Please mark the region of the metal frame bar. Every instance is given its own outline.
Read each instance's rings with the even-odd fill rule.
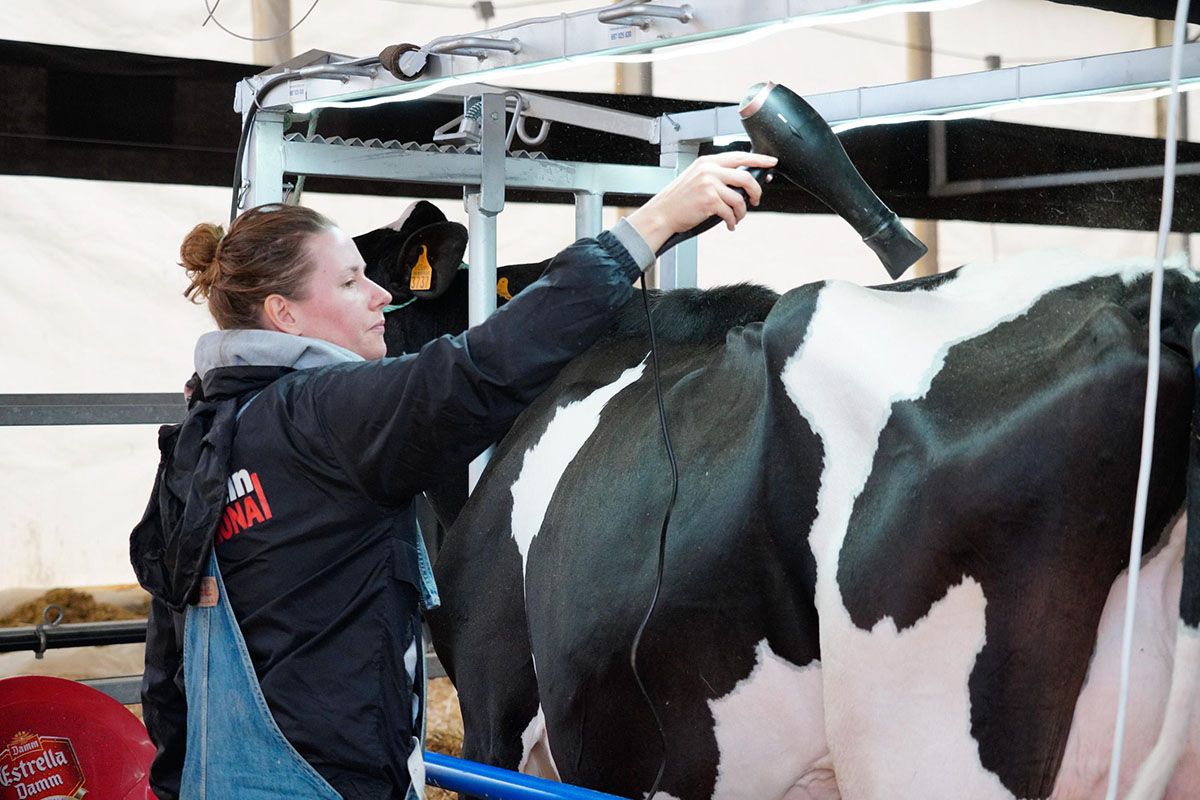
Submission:
[[[691,43],[723,38],[785,24],[822,24],[856,16],[918,9],[937,10],[946,0],[690,0],[685,4],[674,1],[656,5],[656,16],[638,15],[632,20],[607,24],[599,18],[621,12],[610,5],[526,20],[507,25],[435,39],[420,48],[425,60],[424,71],[412,81],[403,81],[380,69],[368,77],[350,77],[344,82],[327,79],[315,79],[275,88],[261,100],[264,107],[287,105],[296,101],[349,102],[430,90],[451,80],[467,82],[472,77],[500,70],[511,71],[639,54]],[[461,45],[473,38],[487,42],[492,49],[469,48],[471,52],[438,54],[435,50]],[[264,75],[247,79],[251,87],[261,85]],[[955,0],[956,6],[971,0]]]
[[[80,680],[79,682],[106,695],[124,705],[136,705],[142,703],[141,694],[142,675],[132,675]]]
[[[142,675],[130,675],[80,680],[80,682],[107,695],[123,705],[134,705],[141,704],[141,691]],[[426,651],[426,674],[430,680],[447,677],[445,670],[435,652]]]
[[[243,190],[239,193],[238,208],[242,210],[267,203],[280,203],[284,197],[283,183],[284,171],[282,144],[285,127],[285,115],[279,112],[259,111],[255,116],[246,155],[248,163],[243,173]]]
[[[858,88],[806,96],[806,100],[833,126],[865,122],[887,123],[920,116],[934,116],[970,111],[1009,103],[1048,102],[1057,99],[1163,87],[1169,83],[1170,46],[1136,51],[1014,67],[879,86]],[[661,129],[661,143],[706,141],[719,137],[744,135],[737,107],[731,105],[670,115]],[[1200,43],[1185,45],[1182,79],[1185,83],[1200,81]]]
[[[504,210],[506,183],[506,94],[494,92],[482,95],[480,155],[480,173],[478,186],[465,189],[465,203],[468,214],[469,279],[468,288],[468,324],[474,327],[486,320],[496,310],[497,256],[497,216]],[[468,471],[468,491],[473,491],[492,454],[491,447],[471,462]]]
[[[449,185],[480,186],[483,179],[483,156],[469,153],[404,150],[286,140],[282,145],[284,173],[292,174]],[[651,196],[665,186],[674,176],[674,170],[651,166],[625,165],[557,161],[506,156],[504,160],[504,179],[506,187],[568,192],[615,193]]]
[[[116,394],[0,394],[0,426],[151,424],[182,421],[186,408],[182,393],[157,393],[153,394],[120,393]]]
[[[696,287],[698,283],[698,238],[692,238],[679,244],[660,258],[658,263],[657,288],[665,290],[688,287]],[[699,144],[689,142],[677,142],[663,145],[660,160],[662,166],[672,168],[676,175],[682,172],[698,157]]]
[[[575,235],[577,239],[594,237],[599,235],[603,229],[603,221],[604,197],[602,193],[578,191],[575,194]]]

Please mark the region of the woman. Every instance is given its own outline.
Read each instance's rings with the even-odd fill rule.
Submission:
[[[762,189],[740,166],[772,167],[773,157],[727,152],[699,160],[612,231],[574,243],[552,260],[544,275],[484,323],[458,336],[435,339],[414,355],[384,360],[383,313],[389,294],[364,276],[363,261],[349,237],[317,213],[298,207],[263,206],[243,213],[223,236],[217,226],[198,225],[184,241],[180,256],[192,282],[186,294],[206,298],[220,329],[200,337],[187,421],[159,430],[162,459],[147,512],[131,536],[131,558],[140,581],[153,594],[143,686],[143,718],[158,749],[150,780],[160,800],[182,797],[405,798],[423,793],[423,665],[418,607],[437,603],[411,508],[412,497],[473,460],[551,382],[561,367],[596,341],[666,239],[718,214],[731,230],[747,211],[737,186],[757,205]]]

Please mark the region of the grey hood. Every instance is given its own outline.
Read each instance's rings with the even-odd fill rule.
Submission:
[[[197,341],[194,357],[196,373],[202,377],[213,368],[236,366],[276,366],[304,369],[365,359],[353,352],[324,340],[259,329],[215,330],[202,335]]]

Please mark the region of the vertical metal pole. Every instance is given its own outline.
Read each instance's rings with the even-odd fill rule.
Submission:
[[[505,99],[503,94],[484,94],[482,106],[480,147],[482,164],[480,187],[468,187],[465,197],[469,232],[468,320],[471,327],[481,323],[496,310],[497,254],[497,215],[503,210],[505,199],[505,146],[506,130]],[[469,471],[469,491],[473,491],[491,455],[490,448],[470,464]]]
[[[575,235],[577,239],[586,238],[592,238],[598,236],[603,229],[603,195],[599,193],[587,192],[575,192]]]
[[[469,273],[468,278],[468,319],[471,326],[479,324],[489,317],[496,309],[496,283],[497,261],[496,253],[497,235],[497,215],[483,209],[481,205],[481,192],[473,188],[467,191],[466,202],[469,235],[468,250]]]
[[[664,290],[697,286],[698,278],[697,262],[698,258],[697,238],[692,238],[678,245],[659,259],[657,274],[657,287]],[[660,166],[674,167],[677,175],[697,158],[700,145],[691,143],[678,143],[663,149],[660,159]]]
[[[260,111],[256,115],[250,134],[251,138],[247,151],[247,161],[243,174],[243,185],[248,187],[241,195],[238,212],[261,204],[283,202],[283,161],[282,146],[284,131],[284,115],[278,112]]]

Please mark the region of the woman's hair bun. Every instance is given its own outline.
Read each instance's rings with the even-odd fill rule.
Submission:
[[[217,258],[217,251],[225,232],[220,226],[208,223],[197,224],[187,235],[180,246],[180,264],[187,272],[190,284],[184,293],[185,297],[194,300],[208,297],[220,274],[219,262]]]

